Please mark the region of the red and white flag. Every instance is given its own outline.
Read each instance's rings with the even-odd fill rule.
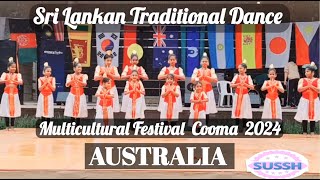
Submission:
[[[56,24],[54,24],[54,32],[56,40],[57,41],[64,41],[64,22],[62,21],[58,21],[58,23]]]
[[[272,64],[273,64],[275,68],[283,68],[288,63],[289,59],[290,46],[292,27],[292,23],[283,23],[281,24],[275,24],[265,25],[266,49],[266,62],[265,67],[268,67],[267,68]]]

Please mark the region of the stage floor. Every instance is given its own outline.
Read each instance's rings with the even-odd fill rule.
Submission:
[[[197,138],[169,138],[145,139],[141,138],[130,139],[118,138],[120,139],[110,138],[70,138],[42,139],[37,137],[33,128],[16,128],[14,131],[0,130],[0,178],[17,178],[21,177],[30,178],[123,178],[196,178],[227,178],[231,176],[233,178],[258,178],[255,176],[246,172],[246,168],[245,161],[255,154],[265,150],[278,149],[290,150],[301,154],[309,160],[309,172],[299,177],[310,178],[320,178],[320,165],[320,136],[316,135],[312,136],[308,135],[285,135],[281,138],[275,139],[254,139],[226,138],[228,139],[215,138],[209,139],[205,138],[201,139]],[[195,170],[191,169],[175,170],[84,170],[84,143],[131,143],[142,143],[235,143],[235,169],[221,170]]]

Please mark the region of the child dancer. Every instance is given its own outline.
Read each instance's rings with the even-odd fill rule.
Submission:
[[[143,80],[147,80],[149,79],[143,67],[139,66],[138,67],[139,59],[137,52],[134,50],[133,50],[131,55],[131,59],[130,61],[131,65],[125,67],[121,75],[121,79],[130,81],[132,72],[135,71],[138,73],[138,77],[137,75],[138,80],[142,79]],[[125,94],[124,93],[122,100],[121,112],[127,112],[129,111],[125,108],[129,107],[127,105],[129,102],[129,96]],[[145,100],[143,97],[143,104],[145,104]]]
[[[203,89],[206,94],[208,98],[208,102],[206,104],[206,120],[210,119],[209,118],[209,114],[212,114],[217,113],[216,105],[215,100],[214,94],[212,86],[212,83],[216,83],[218,81],[215,72],[214,68],[209,69],[208,67],[209,65],[209,59],[207,55],[208,54],[204,52],[201,61],[201,68],[195,68],[192,75],[191,80],[192,84],[193,83],[197,81],[200,81],[203,87]]]
[[[196,121],[201,121],[202,125],[202,126],[206,125],[206,103],[208,102],[208,98],[206,94],[203,90],[203,87],[201,82],[200,81],[196,81],[194,85],[195,86],[194,90],[195,91],[191,93],[190,99],[191,103],[190,110],[190,114],[188,124],[191,128]],[[197,130],[199,130],[199,127],[197,127]]]
[[[268,75],[268,76],[270,80],[265,81],[261,89],[261,91],[267,91],[268,92],[264,103],[264,107],[262,115],[262,119],[278,119],[282,120],[282,112],[280,100],[278,96],[278,92],[279,90],[282,94],[284,91],[284,89],[280,81],[277,81],[276,78],[277,77],[276,70],[273,66],[273,64],[271,64],[269,68]]]
[[[12,57],[10,57],[9,60],[7,67],[8,73],[3,72],[5,73],[2,74],[0,79],[0,83],[5,83],[4,93],[3,93],[1,101],[0,110],[0,115],[1,117],[5,117],[5,119],[7,130],[11,129],[14,130],[15,118],[21,116],[21,106],[18,93],[18,89],[17,87],[18,85],[22,85],[23,83],[22,77],[20,73],[16,73],[17,67],[16,63],[14,62]],[[11,120],[11,123],[8,122]]]
[[[170,67],[163,67],[160,72],[158,76],[158,80],[162,80],[166,79],[168,74],[173,74],[174,78],[174,84],[180,87],[178,83],[178,80],[182,80],[183,81],[185,80],[185,76],[183,72],[183,69],[179,67],[177,68],[176,66],[177,62],[177,58],[173,51],[171,50],[169,50],[168,62],[169,66]],[[177,106],[176,110],[180,112],[182,112],[182,104],[181,91],[179,91],[179,95],[177,98]],[[162,100],[164,99],[160,99],[160,105]],[[158,109],[158,111],[161,111],[161,109]]]
[[[113,124],[113,105],[114,91],[113,91],[111,86],[112,80],[108,78],[103,78],[102,80],[102,84],[98,89],[95,96],[100,98],[100,100],[96,110],[97,110],[95,119],[103,119],[105,125],[109,125]]]
[[[37,118],[41,117],[43,121],[47,120],[48,121],[49,119],[54,117],[54,102],[52,93],[55,91],[56,87],[56,81],[54,77],[51,77],[52,71],[51,67],[46,63],[48,62],[44,63],[43,74],[44,76],[39,78],[38,81],[38,88],[40,92],[38,100],[36,115]]]
[[[313,61],[312,63],[306,66],[305,73],[306,78],[303,78],[299,80],[298,85],[298,91],[302,93],[302,97],[300,99],[299,106],[298,104],[297,112],[295,116],[295,120],[302,122],[303,134],[307,134],[307,130],[308,120],[310,123],[310,131],[313,136],[315,129],[315,122],[320,120],[320,102],[318,96],[320,92],[320,83],[319,79],[314,77],[315,72],[317,68]]]
[[[146,108],[145,102],[144,99],[145,92],[144,87],[142,83],[139,79],[138,72],[134,69],[131,74],[130,80],[127,81],[126,84],[124,92],[125,95],[128,95],[128,99],[127,103],[121,105],[125,107],[126,111],[125,115],[125,119],[130,119],[131,125],[131,129],[133,129],[133,126],[134,120],[140,119],[144,119],[145,117],[144,112]]]
[[[112,60],[113,56],[111,51],[107,51],[106,55],[104,57],[105,66],[97,66],[95,70],[94,80],[96,81],[100,81],[99,87],[102,86],[102,81],[105,77],[106,78],[110,79],[111,86],[111,90],[114,95],[113,102],[113,112],[119,112],[120,110],[119,100],[118,95],[117,86],[116,88],[114,80],[119,80],[120,78],[117,67],[112,66]],[[95,108],[98,108],[100,99],[100,97],[97,97],[97,107]]]
[[[73,67],[74,73],[72,74],[68,74],[67,77],[66,83],[66,87],[71,87],[70,92],[67,98],[65,108],[64,115],[68,117],[71,117],[72,121],[76,121],[76,125],[80,125],[80,118],[86,118],[88,115],[86,97],[84,93],[84,88],[87,84],[88,77],[86,74],[82,74],[82,66],[79,62],[77,57],[74,61],[73,63]]]
[[[161,99],[159,104],[160,116],[161,121],[165,121],[165,125],[169,124],[171,125],[175,125],[177,120],[179,119],[179,114],[178,107],[179,109],[177,98],[179,97],[180,93],[180,87],[174,83],[174,75],[172,74],[168,74],[166,79],[166,83],[162,86],[161,95],[160,99]]]
[[[241,119],[252,119],[252,111],[250,99],[248,92],[249,89],[253,90],[254,86],[252,81],[251,76],[246,74],[247,66],[245,60],[243,63],[238,66],[238,70],[239,74],[235,75],[231,83],[231,87],[236,89],[235,94],[233,98],[232,117],[231,118],[235,119],[236,123],[236,125],[241,125],[240,118],[243,124],[242,128],[238,127],[241,133],[246,124],[247,123]]]

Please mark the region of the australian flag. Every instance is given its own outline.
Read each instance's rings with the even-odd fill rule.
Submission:
[[[180,30],[179,26],[164,26],[156,25],[158,26],[153,26],[153,37],[154,41],[153,46],[153,68],[155,69],[159,69],[165,66],[168,66],[168,60],[169,50],[173,50],[174,54],[178,57],[179,57],[179,52],[178,48],[179,42],[179,30]]]

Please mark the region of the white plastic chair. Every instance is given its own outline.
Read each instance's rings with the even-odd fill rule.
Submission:
[[[220,108],[221,107],[223,106],[224,99],[227,95],[227,106],[231,107],[230,106],[230,97],[234,97],[233,96],[232,90],[230,85],[232,84],[228,81],[218,81],[217,84],[218,91],[219,93],[219,97],[218,102],[219,100],[218,104]]]

